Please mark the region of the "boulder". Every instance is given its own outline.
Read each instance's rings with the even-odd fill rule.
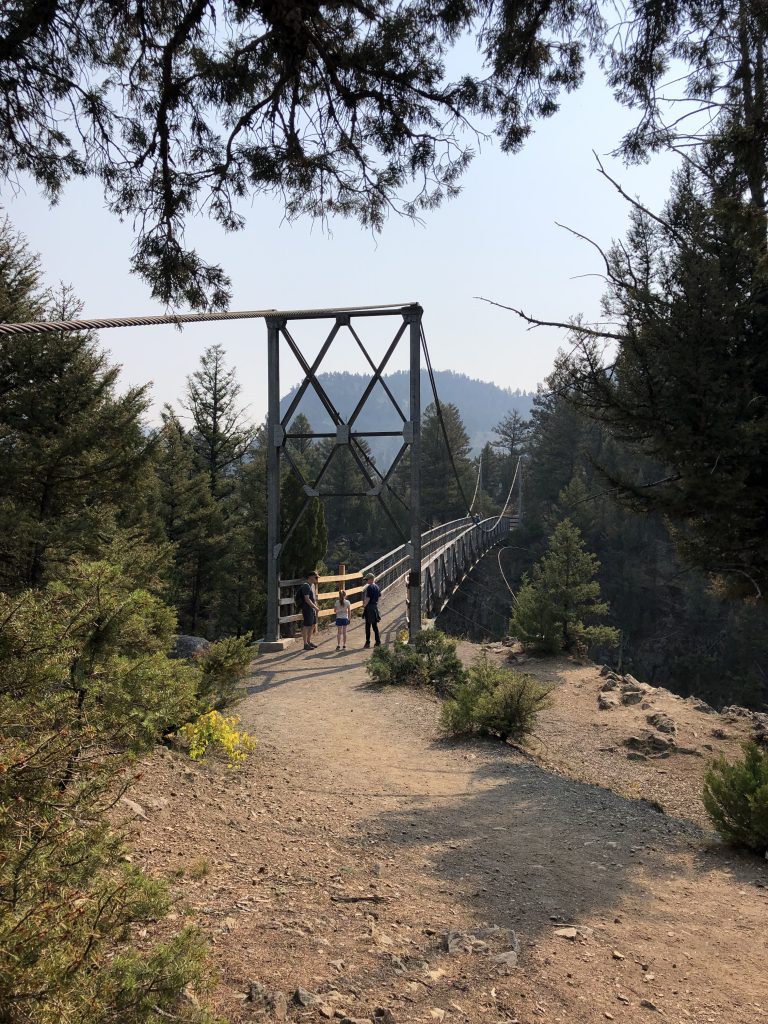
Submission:
[[[600,710],[608,710],[617,707],[619,702],[614,696],[601,692],[598,696],[598,706]]]
[[[625,746],[631,750],[648,756],[663,757],[668,756],[676,746],[675,741],[672,737],[663,736],[651,731],[644,731],[639,735],[631,736],[624,741]]]
[[[647,721],[656,728],[659,732],[672,734],[676,734],[677,730],[677,726],[673,719],[668,715],[662,712],[658,712],[647,716]]]
[[[631,705],[638,704],[644,699],[644,691],[640,689],[636,689],[630,684],[624,683],[621,688],[621,702],[625,705]]]
[[[175,638],[174,647],[169,653],[169,658],[184,659],[190,659],[195,657],[201,650],[205,650],[210,646],[210,642],[206,638],[187,635],[177,635]]]

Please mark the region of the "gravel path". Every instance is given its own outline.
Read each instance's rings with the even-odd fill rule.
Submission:
[[[271,1017],[320,1021],[326,1017],[391,1021],[636,1022],[653,1020],[749,1024],[768,1019],[767,935],[768,879],[765,861],[731,854],[701,828],[702,816],[692,802],[693,757],[677,754],[661,762],[628,762],[618,734],[635,725],[619,711],[598,712],[596,699],[601,680],[596,669],[561,661],[526,665],[556,681],[555,705],[543,720],[530,754],[497,744],[446,742],[437,731],[438,703],[426,693],[368,685],[361,628],[353,629],[348,651],[335,653],[335,635],[314,652],[290,651],[257,659],[240,712],[244,724],[259,737],[260,748],[245,770],[235,774],[214,763],[198,766],[170,752],[154,756],[131,794],[148,818],[140,821],[134,857],[152,871],[172,879],[181,897],[176,917],[195,922],[209,935],[219,975],[213,1003],[232,1023]],[[676,816],[659,812],[643,791],[645,778],[651,794],[663,770],[666,806],[674,804]],[[676,764],[682,761],[680,795],[675,797]]]

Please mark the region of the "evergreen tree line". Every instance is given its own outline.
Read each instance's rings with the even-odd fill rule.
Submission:
[[[169,413],[159,431],[146,430],[147,388],[116,389],[118,373],[89,334],[56,333],[4,338],[0,344],[0,913],[0,1021],[6,1024],[46,1024],[73,1020],[94,1024],[109,1020],[145,1024],[169,1018],[201,1024],[213,1018],[192,999],[182,998],[187,985],[204,990],[207,977],[203,944],[193,929],[135,947],[131,929],[152,929],[172,903],[164,885],[131,866],[124,854],[124,831],[106,816],[120,804],[134,759],[199,716],[222,708],[236,696],[238,681],[251,658],[246,635],[214,644],[192,661],[169,657],[177,630],[176,600],[188,618],[221,613],[204,590],[217,557],[231,557],[223,540],[227,529],[238,538],[250,524],[238,520],[239,534],[232,529],[230,470],[246,448],[238,421],[206,406],[207,377],[220,355],[214,349],[190,384],[189,398],[196,429],[185,432]],[[80,312],[72,293],[45,290],[38,261],[6,221],[0,227],[0,320],[68,319]],[[248,562],[230,584],[232,595],[247,594]],[[220,381],[236,397],[232,377]]]
[[[510,540],[511,549],[501,557],[519,582],[547,552],[558,529],[567,522],[593,557],[601,594],[610,609],[602,608],[601,622],[618,630],[618,646],[601,646],[598,636],[590,648],[594,657],[608,660],[624,671],[684,695],[696,694],[719,706],[736,702],[760,708],[768,698],[768,616],[764,602],[751,597],[734,598],[723,580],[694,566],[681,552],[673,526],[659,511],[635,511],[620,502],[611,478],[618,474],[640,479],[639,472],[658,473],[662,467],[642,465],[606,427],[583,415],[574,403],[555,391],[541,389],[534,404],[524,467],[525,514],[522,527]]]

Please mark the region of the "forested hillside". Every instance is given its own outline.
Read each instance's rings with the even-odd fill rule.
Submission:
[[[476,453],[495,436],[493,430],[496,424],[513,409],[525,419],[529,418],[533,394],[477,379],[449,370],[435,370],[435,379],[441,401],[453,404],[459,409],[472,451]],[[353,411],[370,379],[363,374],[336,372],[318,374],[318,380],[343,416],[347,416]],[[400,429],[402,423],[384,389],[377,383],[358,419],[360,430],[381,430]],[[330,418],[313,389],[309,388],[300,405],[300,410],[318,431],[330,429]],[[408,407],[409,375],[405,370],[383,375],[386,383],[402,409],[406,411]],[[371,447],[377,458],[383,460],[392,457],[399,447],[393,439],[371,438]],[[423,410],[434,400],[427,371],[421,370],[421,401]],[[281,401],[281,409],[286,410],[298,388],[296,384]]]
[[[117,369],[109,365],[95,336],[71,335],[3,341],[0,415],[5,443],[4,471],[0,485],[0,580],[9,595],[54,584],[76,559],[130,558],[134,577],[171,607],[180,631],[214,639],[263,629],[265,607],[266,479],[263,429],[242,414],[237,376],[219,345],[208,348],[182,395],[169,396],[160,427],[148,428],[146,387],[116,393]],[[522,455],[524,518],[503,559],[514,590],[543,554],[557,525],[567,518],[577,527],[587,551],[596,556],[602,597],[610,606],[604,622],[619,631],[615,650],[593,645],[591,651],[652,682],[721,703],[738,702],[760,707],[766,700],[767,619],[764,602],[749,594],[734,597],[725,579],[686,562],[677,527],[659,510],[634,510],[616,500],[615,478],[650,472],[608,426],[594,421],[562,389],[562,366],[534,399],[453,373],[437,373],[452,456],[451,462],[434,404],[425,390],[422,432],[422,526],[466,515],[469,504],[483,515],[500,512]],[[359,567],[402,541],[408,530],[410,471],[407,455],[397,467],[380,503],[363,496],[370,484],[348,450],[335,449],[321,485],[335,496],[313,501],[283,553],[282,575],[292,577],[314,565]],[[46,292],[39,263],[7,221],[2,230],[4,318],[76,311],[74,296]],[[332,440],[289,439],[293,467],[312,484],[334,448]],[[282,527],[287,531],[305,501],[302,484],[286,461],[283,468]],[[332,374],[322,379],[343,412],[360,396],[363,378],[350,374]],[[390,457],[361,441],[362,463],[371,479],[388,471]],[[298,413],[288,434],[328,428]],[[483,628],[498,637],[511,628],[495,612]],[[388,379],[406,409],[405,374]],[[487,440],[478,453],[468,423]],[[458,621],[457,631],[472,632],[472,623]]]

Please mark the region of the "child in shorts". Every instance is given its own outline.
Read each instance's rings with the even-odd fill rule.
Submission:
[[[334,604],[335,621],[337,628],[337,651],[346,649],[346,631],[349,624],[351,611],[351,604],[346,595],[346,591],[342,589],[339,592],[338,597]]]

